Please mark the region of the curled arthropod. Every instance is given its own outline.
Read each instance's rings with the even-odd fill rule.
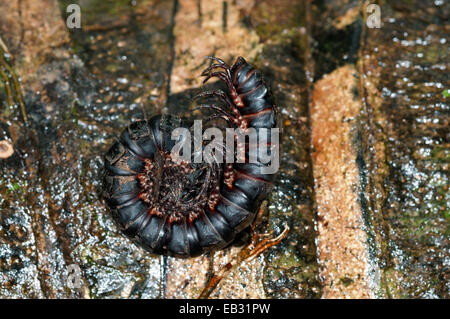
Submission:
[[[263,171],[267,164],[257,160],[252,162],[248,160],[251,152],[245,141],[243,146],[243,161],[231,163],[196,163],[176,160],[171,152],[176,142],[170,138],[174,128],[189,128],[191,122],[171,115],[157,115],[147,120],[134,122],[126,128],[105,156],[104,197],[116,221],[126,235],[151,253],[186,258],[227,247],[241,232],[252,224],[263,201],[270,192],[276,173]],[[196,99],[205,99],[214,98],[219,104],[203,104],[203,108],[208,108],[217,113],[235,128],[246,130],[252,128],[257,135],[257,139],[264,137],[263,141],[270,141],[270,129],[278,127],[277,111],[268,87],[259,72],[241,57],[230,67],[220,58],[209,57],[214,63],[202,73],[206,81],[216,76],[226,84],[227,92],[219,90],[201,93]]]

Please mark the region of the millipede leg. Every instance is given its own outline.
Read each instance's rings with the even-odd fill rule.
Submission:
[[[226,83],[227,87],[231,90],[235,90],[230,77],[224,72],[213,72],[208,74],[207,74],[205,79],[203,80],[203,84],[205,84],[209,79],[213,77],[217,77]]]
[[[233,183],[235,179],[235,176],[233,166],[232,164],[228,164],[225,166],[224,175],[224,184],[226,184],[230,190],[233,187]]]
[[[202,83],[206,83],[209,79],[213,77],[217,77],[226,83],[227,86],[230,91],[231,96],[234,100],[238,102],[235,106],[239,107],[243,107],[242,101],[238,95],[236,88],[233,84],[231,74],[231,70],[230,66],[221,59],[210,56],[205,57],[219,63],[214,63],[204,70],[201,75],[206,77]],[[225,72],[211,72],[215,69],[221,69]]]
[[[227,120],[229,120],[236,125],[239,125],[240,123],[240,119],[235,117],[231,115],[225,110],[219,106],[215,104],[201,104],[195,109],[208,108],[212,109],[216,111],[220,114],[224,116]]]
[[[221,59],[216,57],[210,56],[206,56],[206,58],[219,63],[214,63],[202,72],[202,75],[205,75],[215,68],[221,68],[225,70],[230,78],[231,80],[231,73],[230,66],[227,64]]]
[[[216,113],[204,119],[204,122],[207,123],[215,119],[220,118],[227,122],[229,125],[234,124],[233,122],[229,117],[222,114],[221,114]]]
[[[219,99],[227,104],[230,108],[233,113],[238,117],[242,116],[241,115],[235,104],[233,103],[229,97],[224,91],[220,90],[215,90],[213,91],[206,91],[201,93],[197,95],[193,98],[194,100],[202,98],[215,97],[219,98]]]
[[[230,69],[227,65],[217,64],[213,64],[211,65],[203,71],[201,75],[204,76],[208,75],[212,70],[217,68],[218,69],[222,69],[230,75]]]
[[[229,262],[220,269],[217,273],[213,274],[212,278],[210,279],[198,298],[201,299],[207,299],[211,294],[223,278],[235,267],[244,261],[253,259],[269,248],[281,242],[287,235],[289,231],[289,227],[287,225],[281,234],[274,238],[269,239],[265,238],[261,240],[260,239],[267,236],[267,234],[258,234],[255,230],[267,206],[265,201],[259,210],[254,222],[252,225],[252,236],[251,243],[245,247]]]

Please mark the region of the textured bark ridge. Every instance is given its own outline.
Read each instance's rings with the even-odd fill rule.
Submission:
[[[348,65],[339,68],[321,79],[316,83],[313,94],[313,102],[311,110],[312,118],[312,127],[313,161],[318,223],[318,250],[322,268],[321,273],[324,285],[323,298],[373,298],[376,292],[371,289],[376,285],[370,273],[370,262],[368,254],[368,241],[362,208],[359,202],[360,182],[358,166],[356,161],[358,154],[354,144],[357,139],[359,126],[358,122],[361,103],[353,94],[358,85],[356,69],[352,66]]]

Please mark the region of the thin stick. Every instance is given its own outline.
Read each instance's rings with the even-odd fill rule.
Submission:
[[[6,93],[7,102],[8,106],[13,105],[14,103],[12,96],[12,93],[9,79],[5,72],[0,67],[0,77],[3,79],[5,87]]]
[[[5,52],[9,54],[10,54],[8,49],[4,42],[3,41],[0,35],[0,46],[3,50]]]
[[[0,60],[1,64],[9,73],[11,77],[12,81],[12,82],[21,111],[23,119],[26,125],[27,123],[28,125],[28,117],[26,111],[25,105],[23,101],[23,98],[19,81],[18,80],[17,76],[14,70],[8,63],[5,59],[4,56],[5,53],[10,55],[9,51],[6,45],[3,41],[1,37],[0,38]],[[5,85],[6,87],[6,82]]]
[[[267,206],[267,202],[263,202],[253,223],[251,228],[252,234],[251,243],[245,247],[215,274],[211,278],[197,299],[207,299],[215,289],[223,278],[231,272],[231,270],[246,260],[250,261],[269,248],[278,244],[286,237],[289,231],[289,226],[286,225],[282,233],[277,237],[270,239],[265,238],[261,241],[257,241],[261,238],[267,236],[267,234],[260,234],[256,233],[256,227],[261,220],[263,214]]]
[[[221,268],[219,272],[213,275],[207,285],[203,290],[198,298],[199,299],[207,299],[217,286],[224,277],[233,270],[236,266],[241,264],[243,261],[247,260],[249,261],[255,258],[263,252],[269,248],[278,244],[286,237],[289,231],[289,227],[287,225],[281,234],[275,238],[269,239],[265,239],[258,243],[256,245],[252,243],[240,251],[231,261]]]

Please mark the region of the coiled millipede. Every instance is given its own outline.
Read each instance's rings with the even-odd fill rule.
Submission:
[[[104,197],[116,221],[126,235],[151,253],[185,258],[197,256],[226,247],[245,229],[252,225],[263,201],[270,192],[276,173],[262,173],[260,169],[268,165],[258,161],[248,162],[249,150],[246,144],[245,162],[215,165],[175,161],[170,153],[176,142],[170,138],[172,129],[179,127],[189,127],[190,123],[177,117],[168,115],[157,115],[146,121],[136,121],[123,131],[118,141],[112,145],[105,158]],[[202,74],[205,78],[204,83],[215,76],[226,84],[227,93],[221,90],[209,91],[200,94],[195,98],[213,98],[222,103],[201,106],[213,110],[235,128],[245,130],[253,127],[258,134],[270,134],[270,129],[278,127],[277,111],[268,87],[259,72],[241,57],[230,67],[222,59],[209,57],[213,62]],[[279,237],[272,239],[265,239],[251,245],[242,254],[242,259],[257,255],[265,249],[277,243],[286,235],[288,228]]]

